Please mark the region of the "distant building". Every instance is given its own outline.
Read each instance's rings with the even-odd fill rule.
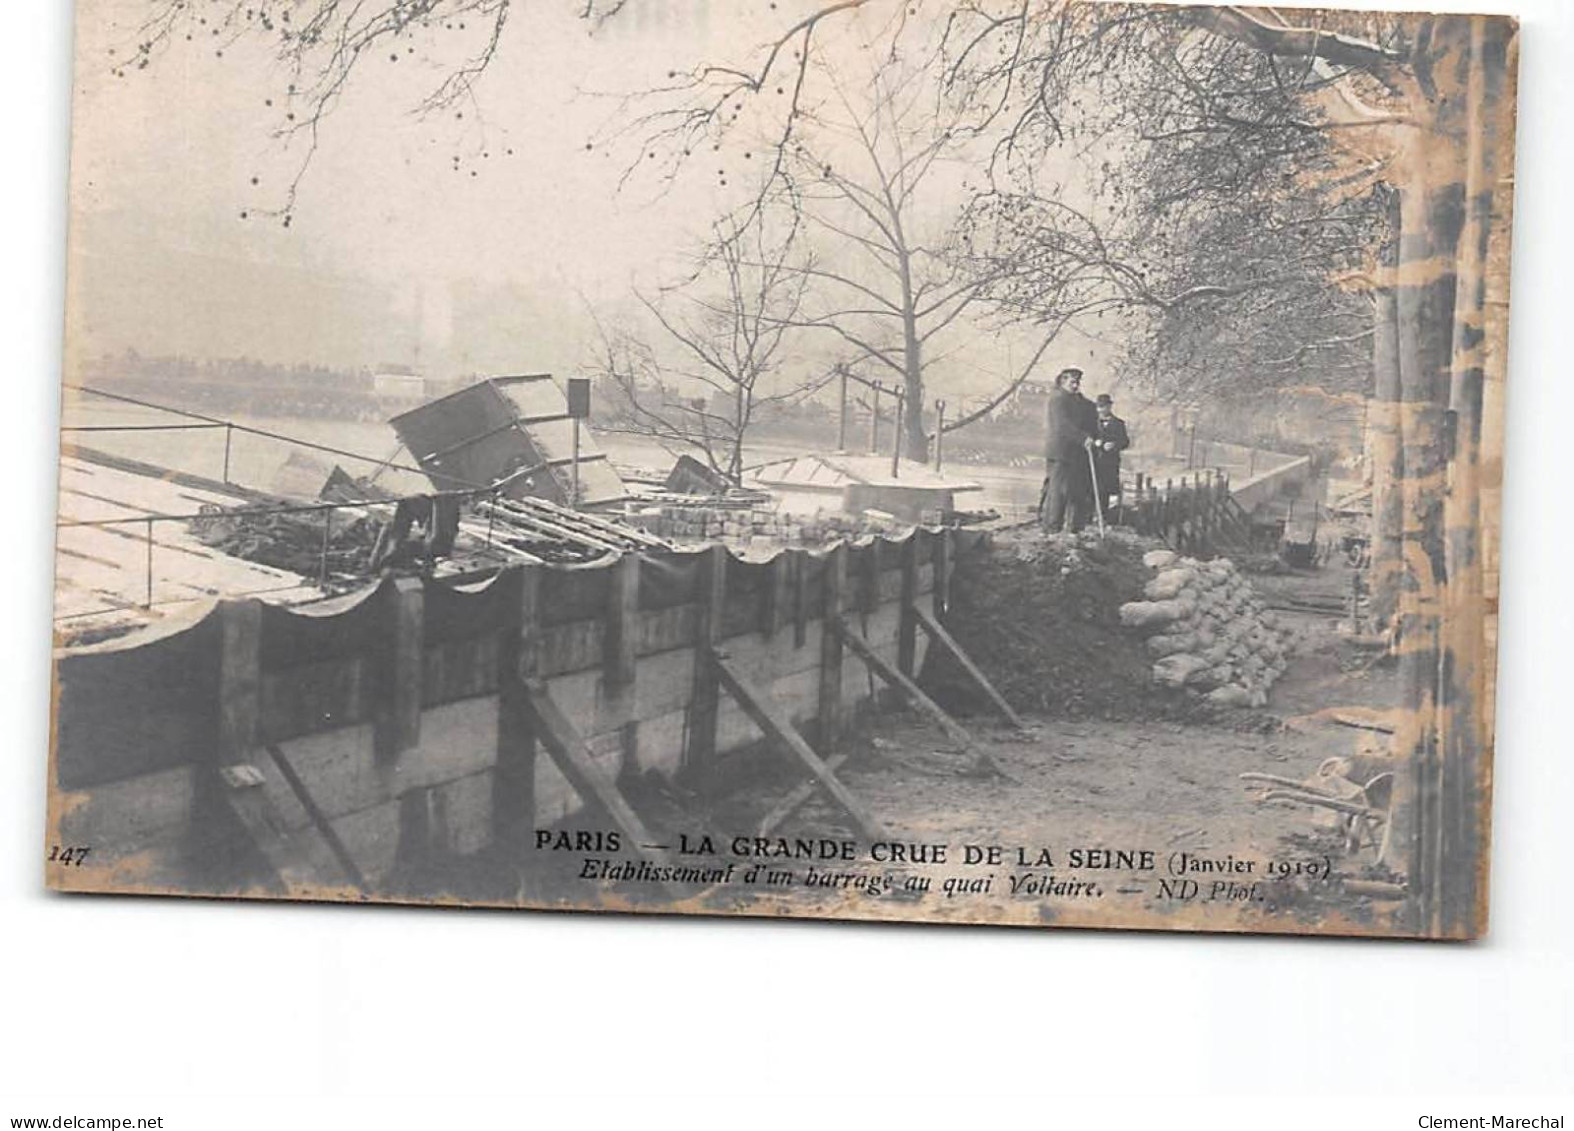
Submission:
[[[403,400],[422,401],[428,397],[426,378],[416,374],[396,372],[379,372],[372,375],[373,392],[380,397]]]

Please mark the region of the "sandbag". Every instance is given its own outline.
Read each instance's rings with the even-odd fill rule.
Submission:
[[[1231,683],[1234,678],[1233,669],[1227,665],[1210,667],[1192,676],[1187,682],[1187,686],[1203,692],[1207,692]]]
[[[1174,654],[1189,651],[1197,646],[1196,635],[1189,633],[1163,633],[1151,636],[1146,640],[1145,645],[1150,655],[1156,658],[1160,658]]]
[[[1187,616],[1195,607],[1194,603],[1189,606],[1176,599],[1162,601],[1143,601],[1127,602],[1120,607],[1119,613],[1121,624],[1131,627],[1145,627],[1155,625],[1164,625]]]
[[[1143,592],[1148,599],[1157,601],[1170,599],[1179,595],[1185,588],[1196,580],[1197,576],[1193,570],[1182,568],[1171,568],[1160,573],[1145,584]]]
[[[1188,653],[1180,653],[1160,659],[1153,667],[1154,678],[1163,685],[1174,688],[1182,687],[1191,679],[1215,665],[1200,656]]]
[[[1220,706],[1231,707],[1246,707],[1252,704],[1252,694],[1243,687],[1236,684],[1227,684],[1216,688],[1208,693],[1206,697],[1207,701]]]
[[[1172,551],[1164,549],[1155,549],[1144,554],[1142,560],[1145,566],[1152,569],[1159,570],[1167,568],[1178,560],[1178,555]]]

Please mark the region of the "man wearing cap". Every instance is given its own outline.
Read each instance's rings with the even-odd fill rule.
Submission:
[[[1094,489],[1097,502],[1108,513],[1112,496],[1116,507],[1120,504],[1121,488],[1120,473],[1122,452],[1130,446],[1130,438],[1124,421],[1113,414],[1112,397],[1106,393],[1095,398],[1096,422],[1094,457],[1094,470],[1098,479]]]
[[[1091,510],[1092,493],[1088,453],[1093,450],[1097,428],[1097,413],[1093,404],[1080,394],[1082,370],[1067,367],[1055,379],[1056,389],[1049,395],[1046,410],[1045,476],[1040,502],[1040,520],[1047,532],[1058,532],[1064,527],[1077,531],[1087,520]]]

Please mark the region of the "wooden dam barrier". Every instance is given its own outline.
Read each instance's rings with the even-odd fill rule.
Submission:
[[[845,793],[826,760],[854,711],[874,698],[876,676],[899,685],[917,672],[926,646],[950,646],[941,627],[957,540],[980,536],[920,529],[903,539],[836,545],[827,551],[785,550],[766,562],[743,562],[718,545],[696,551],[624,555],[586,566],[516,566],[470,587],[389,577],[370,590],[294,611],[252,600],[220,601],[192,624],[57,653],[53,827],[60,842],[92,845],[94,867],[117,868],[122,885],[194,889],[373,890],[403,861],[470,853],[564,821],[625,829],[635,851],[652,842],[619,788],[629,775],[653,773],[705,782],[720,758],[766,741],[846,810],[853,826],[872,834],[878,822]]]
[[[1250,549],[1252,536],[1250,516],[1233,494],[1228,474],[1209,469],[1161,483],[1139,473],[1133,489],[1112,519],[1141,533],[1160,539],[1177,552],[1204,557]]]

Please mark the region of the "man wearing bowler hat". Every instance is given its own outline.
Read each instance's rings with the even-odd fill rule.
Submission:
[[[1097,481],[1093,486],[1096,503],[1107,515],[1112,506],[1119,506],[1121,493],[1121,453],[1130,446],[1130,438],[1124,421],[1113,413],[1112,397],[1108,393],[1098,395],[1095,401],[1097,418],[1094,439],[1094,470]]]

